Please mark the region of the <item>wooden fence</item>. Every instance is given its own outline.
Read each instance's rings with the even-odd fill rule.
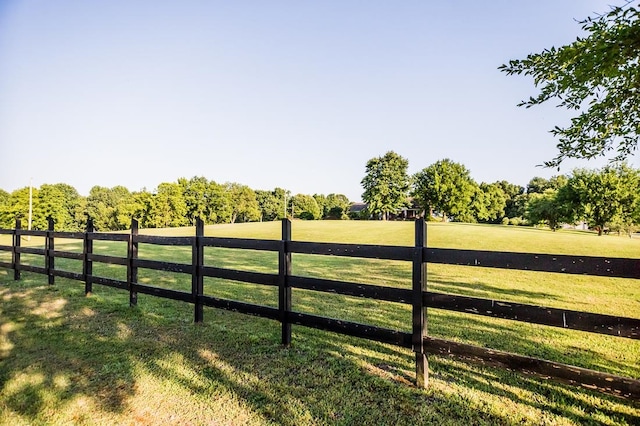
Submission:
[[[11,251],[11,262],[0,262],[0,267],[14,269],[14,279],[18,280],[23,270],[47,275],[51,285],[56,276],[85,281],[85,293],[91,293],[93,283],[129,291],[131,305],[136,305],[138,293],[192,303],[194,307],[194,322],[203,322],[203,306],[218,308],[274,319],[281,323],[283,345],[291,344],[291,325],[295,324],[377,341],[412,349],[415,354],[416,384],[422,388],[428,384],[427,353],[458,357],[475,362],[503,367],[601,391],[640,401],[640,380],[521,355],[428,336],[426,330],[427,308],[432,308],[602,334],[630,339],[640,339],[640,319],[614,316],[434,292],[427,290],[427,263],[433,263],[598,276],[640,279],[640,259],[633,259],[432,248],[426,246],[426,226],[423,220],[415,221],[415,243],[414,247],[375,245],[324,243],[291,241],[291,221],[282,220],[282,240],[269,240],[205,237],[203,223],[198,221],[194,237],[171,237],[140,235],[135,219],[130,233],[95,233],[90,221],[86,232],[58,232],[50,220],[48,231],[29,231],[21,229],[19,220],[14,230],[0,229],[0,234],[12,235],[12,246],[0,246],[0,251]],[[412,305],[412,333],[293,311],[291,293],[294,288],[388,301]],[[292,275],[292,253],[395,260],[412,262],[412,289],[405,289]],[[226,269],[205,265],[204,247],[218,247],[278,252],[278,274],[273,274]],[[204,276],[278,287],[278,308],[212,297],[204,294],[203,287]],[[146,285],[138,282],[138,268],[190,274],[192,279],[191,292],[186,292]],[[191,246],[192,260],[190,264],[138,259],[139,243],[167,246]],[[93,241],[118,241],[127,243],[127,257],[100,255],[93,252]],[[121,265],[127,269],[126,280],[117,280],[93,275],[93,263]],[[83,240],[83,253],[56,250],[54,241],[59,238]],[[54,268],[57,257],[83,261],[82,274]],[[40,267],[21,263],[21,254],[44,255],[45,267]],[[45,248],[22,247],[21,239],[28,236],[45,237]]]

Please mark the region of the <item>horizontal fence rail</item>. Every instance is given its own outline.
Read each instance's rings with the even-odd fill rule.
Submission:
[[[416,243],[414,247],[359,244],[343,244],[291,241],[291,221],[282,221],[282,240],[205,237],[203,221],[197,221],[195,236],[171,237],[138,234],[137,221],[133,221],[130,233],[96,233],[90,220],[86,232],[69,232],[55,231],[53,221],[49,220],[49,230],[22,230],[18,220],[14,230],[0,229],[0,235],[10,235],[13,245],[0,245],[0,252],[11,252],[11,262],[0,261],[0,267],[14,270],[14,279],[19,279],[22,271],[46,274],[52,285],[56,276],[85,282],[85,293],[91,293],[93,283],[129,291],[131,306],[136,305],[138,293],[194,304],[194,322],[203,322],[203,306],[268,318],[281,322],[283,345],[291,344],[291,325],[299,325],[367,339],[412,349],[416,356],[416,383],[426,387],[428,379],[427,354],[456,357],[487,365],[495,365],[563,382],[599,390],[635,400],[640,399],[640,380],[429,336],[426,332],[426,314],[428,308],[503,319],[632,339],[640,339],[640,318],[630,318],[435,292],[427,290],[426,267],[429,263],[553,273],[640,279],[640,259],[635,259],[450,249],[426,247],[426,227],[423,220],[416,221]],[[298,289],[393,302],[412,306],[412,332],[407,332],[298,312],[292,308],[291,289]],[[412,262],[412,289],[292,275],[292,253],[310,255],[351,257]],[[216,248],[269,251],[278,255],[278,273],[245,271],[206,265],[203,252],[207,247]],[[278,291],[278,308],[214,297],[204,294],[203,277],[208,277],[276,287]],[[192,275],[191,292],[158,287],[137,282],[140,268]],[[138,258],[139,244],[173,247],[191,247],[191,264]],[[93,253],[93,241],[107,241],[126,244],[126,257]],[[126,267],[126,280],[121,280],[93,275],[94,263]],[[55,268],[55,258],[82,261],[82,273]],[[82,252],[55,249],[55,239],[76,240],[82,244]],[[21,255],[44,257],[44,267],[24,263]],[[44,237],[44,243],[36,247],[26,247],[20,242],[29,237]]]
[[[433,248],[424,248],[426,262],[433,263],[487,267],[505,269],[511,269],[527,271],[550,272],[624,278],[640,278],[640,259],[614,258],[583,256],[521,253]]]
[[[364,245],[328,243],[320,243],[291,241],[288,245],[288,250],[292,253],[341,256],[405,261],[411,261],[413,254],[413,248],[400,246]]]
[[[423,294],[424,303],[429,307],[453,311],[470,313],[480,315],[563,328],[592,332],[636,339],[640,339],[640,319],[621,317],[530,305],[471,297],[429,292]]]

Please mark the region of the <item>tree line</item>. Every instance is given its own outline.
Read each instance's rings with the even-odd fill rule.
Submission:
[[[576,169],[569,175],[561,175],[546,179],[539,177],[532,178],[526,188],[503,181],[491,183],[476,183],[465,166],[447,159],[439,160],[411,176],[407,174],[408,160],[390,150],[383,156],[370,159],[366,166],[366,174],[361,183],[364,190],[363,199],[368,205],[366,215],[386,219],[403,208],[413,208],[428,219],[439,217],[445,221],[475,222],[513,224],[546,225],[555,231],[563,224],[576,224],[582,222],[601,234],[607,230],[630,233],[635,232],[640,222],[640,171],[630,167],[625,163],[613,164],[598,170]]]
[[[351,202],[344,194],[291,195],[290,191],[280,188],[272,190],[256,190],[239,183],[218,183],[202,177],[194,177],[190,179],[180,178],[176,182],[162,183],[152,192],[145,190],[132,192],[122,185],[111,188],[99,186],[92,187],[88,196],[81,196],[73,186],[66,184],[44,184],[37,188],[22,188],[9,193],[0,188],[0,228],[14,228],[16,219],[21,219],[25,228],[28,220],[30,192],[32,201],[32,229],[47,229],[49,217],[53,218],[58,230],[84,230],[90,217],[97,231],[111,231],[130,229],[131,218],[135,217],[142,228],[154,228],[188,226],[194,224],[198,217],[208,224],[268,221],[289,217],[305,219],[346,219]]]
[[[63,183],[42,185],[38,188],[25,187],[9,193],[0,189],[0,228],[13,228],[17,219],[22,219],[24,228],[28,219],[30,191],[32,191],[32,229],[46,229],[51,216],[59,230],[84,230],[89,217],[98,231],[112,231],[128,229],[134,216],[143,228],[192,226],[198,218],[208,224],[268,221],[289,217],[309,220],[328,219],[388,219],[396,216],[404,209],[412,209],[420,217],[449,221],[520,225],[545,225],[555,230],[565,224],[584,223],[601,234],[609,230],[632,234],[640,223],[640,172],[622,163],[598,170],[578,169],[569,175],[560,175],[547,179],[534,176],[525,187],[504,180],[491,183],[477,183],[465,166],[448,159],[439,160],[411,176],[407,173],[409,161],[390,150],[384,156],[372,158],[366,164],[365,175],[361,182],[366,209],[358,213],[350,211],[352,203],[344,194],[295,194],[282,188],[271,190],[256,190],[239,183],[218,183],[202,177],[180,178],[176,182],[162,183],[152,192],[145,190],[132,192],[123,186],[110,188],[94,186],[86,197],[80,195],[74,187]]]

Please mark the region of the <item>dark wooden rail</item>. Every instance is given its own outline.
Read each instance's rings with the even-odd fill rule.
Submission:
[[[434,248],[426,247],[426,226],[423,220],[416,221],[415,247],[356,244],[341,244],[291,241],[291,221],[282,221],[282,240],[262,240],[231,238],[204,237],[204,223],[197,223],[195,236],[179,237],[139,235],[137,222],[133,220],[131,233],[96,233],[90,221],[86,232],[54,232],[52,220],[47,231],[29,231],[21,229],[19,220],[14,230],[0,229],[0,234],[12,236],[12,246],[0,245],[0,251],[12,252],[12,262],[1,261],[0,267],[14,269],[14,279],[19,279],[21,270],[48,275],[50,285],[58,277],[84,281],[86,293],[91,293],[93,283],[130,291],[130,305],[135,305],[140,293],[194,304],[194,322],[203,322],[203,306],[235,311],[277,320],[282,324],[282,344],[291,345],[291,325],[295,324],[377,341],[413,349],[416,357],[416,384],[422,387],[428,384],[427,354],[454,356],[483,364],[496,365],[543,377],[596,389],[635,400],[640,400],[640,380],[615,375],[473,345],[430,337],[426,332],[427,308],[432,308],[632,339],[640,339],[640,318],[630,318],[428,291],[426,269],[428,263],[434,263],[530,271],[640,279],[640,259],[617,258]],[[292,308],[291,293],[293,288],[395,302],[412,306],[411,332],[387,329],[375,326],[297,312]],[[412,288],[402,288],[292,275],[292,253],[312,255],[339,256],[412,262]],[[203,250],[207,247],[270,251],[278,254],[278,274],[234,270],[206,265]],[[203,293],[203,277],[210,277],[278,287],[278,308],[212,297]],[[192,275],[192,286],[190,293],[138,283],[138,269],[149,269]],[[139,244],[191,247],[192,257],[190,264],[137,258]],[[126,281],[93,275],[93,263],[127,266]],[[127,245],[126,257],[93,253],[93,241],[120,242]],[[65,271],[55,268],[55,258],[82,260],[82,272]],[[82,241],[82,253],[55,249],[55,238]],[[21,238],[27,236],[44,237],[44,247],[22,247]],[[45,267],[23,264],[21,254],[44,257]]]

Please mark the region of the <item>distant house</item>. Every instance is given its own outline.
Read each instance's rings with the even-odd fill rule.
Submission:
[[[564,229],[581,230],[588,230],[589,228],[587,223],[583,221],[572,224],[562,224],[562,228]]]
[[[421,217],[422,210],[415,202],[413,198],[408,199],[409,206],[400,209],[397,213],[392,215],[392,219],[401,220],[414,220]]]
[[[368,205],[367,203],[352,203],[349,208],[348,214],[350,218],[357,219],[370,219],[370,215],[369,217],[363,217],[367,209]]]
[[[420,216],[422,210],[413,203],[413,199],[409,201],[411,202],[410,206],[397,210],[396,212],[389,215],[389,220],[414,220]],[[365,216],[367,211],[368,203],[352,203],[349,209],[349,216],[353,218],[366,219],[372,219],[372,215]]]

